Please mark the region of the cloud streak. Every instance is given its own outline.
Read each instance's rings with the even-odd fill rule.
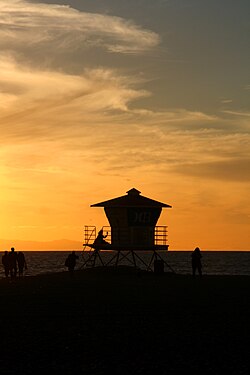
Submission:
[[[250,157],[246,159],[242,158],[238,158],[226,160],[218,161],[203,163],[196,163],[179,165],[179,166],[175,168],[175,171],[181,174],[199,178],[203,180],[208,179],[238,182],[250,182],[250,172],[249,174]]]
[[[39,45],[55,53],[57,49],[61,50],[84,49],[92,46],[96,46],[104,48],[109,52],[122,53],[141,53],[150,49],[158,45],[159,41],[159,36],[153,32],[142,28],[129,21],[116,17],[92,13],[80,12],[68,6],[43,4],[28,2],[24,0],[1,0],[0,17],[0,45],[1,49],[20,51],[24,48],[31,49]]]
[[[160,173],[176,173],[204,178],[202,171],[208,170],[206,178],[229,178],[229,174],[218,173],[221,163],[225,162],[226,167],[237,162],[236,172],[244,169],[245,161],[249,155],[249,137],[246,133],[235,132],[235,128],[246,122],[246,116],[237,116],[237,126],[233,127],[232,120],[196,111],[181,109],[160,112],[132,106],[135,100],[151,95],[147,91],[139,89],[143,81],[127,75],[122,76],[112,69],[99,69],[85,70],[80,76],[47,70],[30,69],[22,66],[12,58],[0,59],[2,96],[3,102],[0,115],[1,143],[6,144],[15,142],[15,145],[30,142],[34,143],[30,150],[27,146],[20,149],[23,158],[15,156],[14,166],[19,170],[55,174],[57,170],[70,171],[70,161],[53,159],[54,167],[50,167],[51,163],[49,147],[49,143],[57,144],[59,152],[64,148],[64,155],[68,154],[86,164],[100,164],[107,174],[122,170],[128,172],[146,169],[152,173],[156,170]],[[233,171],[230,176],[231,180],[248,181]],[[42,149],[41,153],[33,150],[33,148]],[[239,168],[241,159],[243,167]],[[66,169],[62,168],[67,163]],[[70,154],[74,149],[74,155]]]
[[[0,68],[2,73],[0,78],[1,94],[2,100],[0,105],[1,109],[0,118],[0,126],[2,129],[2,136],[9,134],[15,128],[17,132],[20,128],[20,136],[30,132],[32,128],[31,136],[35,137],[36,131],[44,129],[46,130],[50,129],[51,133],[64,129],[67,133],[67,128],[69,128],[101,123],[105,124],[105,118],[111,119],[111,112],[129,112],[128,104],[135,99],[149,95],[146,91],[135,88],[135,84],[134,79],[127,77],[120,76],[114,71],[107,69],[98,69],[86,70],[80,75],[74,75],[61,72],[49,71],[25,68],[13,60],[14,59],[0,59]]]

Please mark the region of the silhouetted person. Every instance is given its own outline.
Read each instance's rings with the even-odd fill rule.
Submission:
[[[18,269],[19,277],[23,276],[23,272],[24,268],[27,269],[27,266],[24,254],[20,251],[19,253],[18,251],[17,258]]]
[[[108,232],[105,236],[103,233],[103,229],[101,229],[98,233],[98,234],[95,240],[94,241],[93,245],[109,245],[111,244],[103,239],[105,238],[108,236]]]
[[[9,256],[8,251],[7,252],[6,250],[2,256],[2,263],[3,265],[6,278],[9,276],[10,267],[9,264]]]
[[[199,274],[201,277],[202,275],[202,269],[201,258],[202,256],[199,248],[197,247],[192,253],[191,258],[192,256],[192,273],[194,277],[197,269]]]
[[[9,267],[11,278],[11,279],[15,279],[17,274],[17,252],[16,254],[15,250],[13,246],[11,249],[11,251],[8,255],[9,263]]]
[[[72,251],[72,253],[68,255],[68,256],[65,262],[65,266],[68,267],[69,272],[72,277],[73,275],[76,264],[76,260],[79,258],[75,253],[75,251]]]

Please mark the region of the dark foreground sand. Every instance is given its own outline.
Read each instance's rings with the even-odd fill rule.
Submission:
[[[0,374],[7,374],[129,374],[175,374],[179,373],[208,374],[249,374],[249,314],[250,310],[249,295],[250,278],[241,276],[205,276],[201,279],[189,276],[166,274],[158,276],[152,273],[143,273],[139,274],[132,269],[120,268],[116,269],[92,269],[76,272],[73,280],[65,273],[25,278],[12,283],[0,280],[1,312],[1,329]]]

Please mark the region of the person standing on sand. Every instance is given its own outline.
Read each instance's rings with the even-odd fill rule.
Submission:
[[[24,252],[19,251],[17,255],[17,261],[18,267],[19,277],[23,276],[23,273],[24,267],[26,271],[27,267],[27,266],[24,254],[22,253]]]
[[[79,257],[75,254],[75,251],[72,251],[72,253],[68,255],[68,256],[65,262],[65,266],[68,267],[68,270],[70,274],[70,276],[73,276],[75,265],[76,267],[76,261]]]
[[[194,251],[193,251],[191,256],[192,258],[192,272],[194,278],[195,276],[196,270],[197,268],[200,278],[202,275],[202,270],[201,257],[202,257],[200,249],[197,246]]]
[[[8,255],[9,267],[11,278],[12,280],[16,278],[17,270],[17,252],[16,254],[15,250],[13,246],[11,249],[11,251]]]
[[[8,278],[10,269],[9,264],[9,256],[8,251],[7,252],[6,250],[2,256],[2,263],[3,265],[6,278]]]

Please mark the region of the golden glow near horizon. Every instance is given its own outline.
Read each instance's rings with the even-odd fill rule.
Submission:
[[[139,4],[127,5],[120,1],[90,1],[58,0],[50,1],[0,0],[0,126],[1,130],[0,167],[1,210],[0,219],[0,248],[2,240],[47,241],[65,238],[82,242],[84,225],[108,225],[102,209],[90,208],[91,204],[123,195],[133,187],[141,191],[142,195],[173,205],[172,209],[164,210],[159,223],[169,225],[169,249],[191,249],[197,246],[206,249],[249,250],[249,206],[250,154],[249,139],[250,117],[249,36],[247,24],[250,5],[240,0],[235,5],[214,1],[202,6],[191,0],[188,7],[184,0],[177,2],[157,0],[151,5],[145,0]],[[236,14],[241,22],[234,23]]]

